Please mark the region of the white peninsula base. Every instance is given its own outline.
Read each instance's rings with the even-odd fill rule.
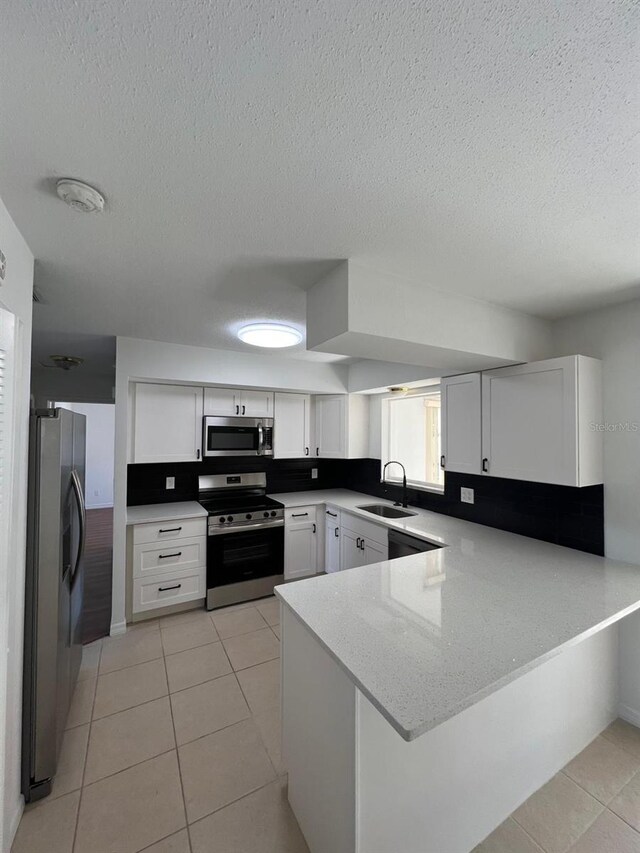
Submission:
[[[412,741],[405,741],[285,603],[282,608],[282,645],[283,759],[289,775],[289,800],[312,853],[468,853],[605,728],[618,714],[618,624],[613,624],[565,650]]]

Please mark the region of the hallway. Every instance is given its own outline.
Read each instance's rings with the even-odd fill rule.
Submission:
[[[114,508],[87,509],[87,532],[84,565],[85,576],[84,581],[84,608],[83,643],[87,644],[109,635],[111,618],[112,559],[113,509]]]

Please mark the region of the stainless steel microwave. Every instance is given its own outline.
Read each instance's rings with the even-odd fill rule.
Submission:
[[[203,438],[203,457],[226,456],[273,456],[273,436],[274,422],[272,418],[226,417],[214,416],[204,417]]]

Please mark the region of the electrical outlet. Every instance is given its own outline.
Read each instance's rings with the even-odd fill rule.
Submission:
[[[466,488],[462,487],[460,491],[460,500],[465,503],[474,504],[474,489],[470,488]]]
[[[166,484],[165,488],[168,489],[175,489],[175,477],[171,476],[173,477],[166,477]]]
[[[312,468],[311,471],[311,478],[313,479],[317,479],[318,477],[318,469],[316,468]]]

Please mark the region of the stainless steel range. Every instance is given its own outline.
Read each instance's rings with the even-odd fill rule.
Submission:
[[[208,512],[207,567],[207,610],[270,595],[275,585],[284,582],[284,506],[266,495],[266,475],[262,473],[206,475],[199,477],[199,500]]]

